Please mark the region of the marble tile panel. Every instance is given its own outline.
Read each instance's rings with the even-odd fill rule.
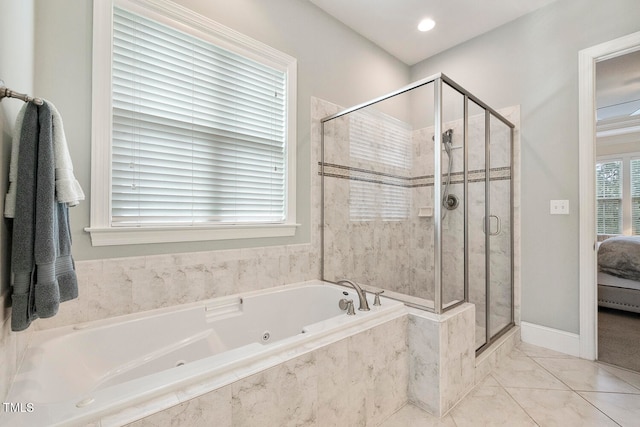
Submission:
[[[409,368],[408,399],[436,416],[440,415],[440,349],[441,343],[439,337],[439,322],[416,315],[410,314],[408,318]]]
[[[144,268],[144,259],[139,258],[131,261],[127,259],[121,265],[114,260],[104,260],[103,274],[92,276],[85,282],[79,282],[78,313],[77,321],[88,321],[126,314],[135,311],[133,300],[132,285],[138,282],[137,276]],[[74,301],[68,302],[75,305]]]
[[[409,354],[407,346],[407,326],[408,320],[407,315],[385,323],[373,329],[373,347],[374,351],[370,356],[373,360],[373,403],[374,407],[371,419],[376,420],[384,419],[406,404],[409,372]]]
[[[217,427],[232,427],[231,400],[231,386],[227,386],[179,404],[168,409],[157,413],[130,424],[129,427],[154,427],[158,426],[175,427],[187,426],[192,427],[207,427],[215,425]]]
[[[86,260],[75,262],[76,272],[80,287],[82,283],[88,280],[93,277],[98,277],[102,275],[104,270],[103,269],[104,264],[103,260]]]
[[[258,260],[255,258],[238,259],[235,281],[238,288],[238,292],[248,292],[256,289],[258,281]]]
[[[280,258],[279,253],[285,251],[274,251],[274,254],[269,254],[268,251],[264,251],[261,255],[257,257],[257,263],[256,267],[258,272],[258,279],[260,282],[258,286],[261,288],[267,288],[282,285],[289,282],[285,279],[286,275],[280,270]]]
[[[267,425],[280,426],[294,425],[299,426],[308,426],[316,424],[317,414],[317,373],[315,355],[310,353],[252,376],[239,381],[231,385],[232,393],[231,403],[233,426],[263,426]]]
[[[636,394],[605,393],[593,392],[580,392],[579,394],[597,408],[622,426],[638,426],[640,419],[640,395]]]
[[[640,390],[624,381],[591,361],[575,358],[571,359],[563,358],[534,358],[535,361],[562,381],[574,390],[579,391],[595,391],[640,394]]]
[[[232,295],[238,292],[237,284],[235,281],[238,260],[229,260],[227,261],[222,261],[205,266],[204,282],[205,292],[205,298],[211,298],[229,295]]]
[[[441,414],[445,413],[450,409],[472,388],[474,383],[475,363],[474,330],[475,313],[473,304],[466,304],[453,310],[441,326],[441,333],[446,334],[440,338],[445,344],[441,347],[440,356],[441,360],[440,387]]]
[[[318,407],[318,427],[339,425],[343,423],[346,425],[348,421],[356,411],[351,407],[348,395],[345,391],[349,388],[348,338],[319,349],[316,353],[316,362],[318,374],[318,381],[317,386],[319,406]]]
[[[172,305],[172,296],[173,286],[179,284],[185,287],[186,275],[180,270],[176,270],[175,266],[158,264],[153,263],[145,273],[144,279],[140,273],[137,279],[131,280],[128,284],[131,289],[134,311],[142,311],[149,310],[160,307],[166,307]],[[98,289],[103,288],[101,284]]]
[[[351,410],[348,421],[348,425],[367,425],[368,422],[372,422],[372,415],[374,411],[374,393],[373,395],[375,369],[373,355],[379,350],[374,347],[373,342],[373,330],[370,329],[357,335],[348,338],[348,364],[349,392],[346,397],[349,401],[349,405]]]
[[[612,420],[582,398],[575,392],[567,390],[545,390],[518,388],[506,388],[508,392],[540,426],[559,427],[572,426],[595,427],[618,426]]]

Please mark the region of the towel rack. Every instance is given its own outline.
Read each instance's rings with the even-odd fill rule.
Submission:
[[[40,98],[36,98],[20,93],[14,91],[10,89],[5,86],[4,81],[0,80],[0,100],[5,97],[15,98],[22,100],[26,102],[32,102],[38,105],[43,105],[44,101]]]

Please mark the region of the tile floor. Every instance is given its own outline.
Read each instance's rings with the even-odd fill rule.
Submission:
[[[527,344],[522,342],[496,369],[483,380],[445,416],[439,419],[412,405],[407,405],[384,422],[381,427],[445,426],[449,427],[482,426],[554,426],[569,427],[640,426],[640,374],[600,363],[588,361]]]

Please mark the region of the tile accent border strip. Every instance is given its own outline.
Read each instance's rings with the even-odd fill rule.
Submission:
[[[434,186],[434,176],[430,175],[414,177],[407,177],[342,165],[324,163],[324,176],[329,177],[358,181],[409,188]],[[490,169],[490,181],[509,180],[511,177],[511,167],[499,167]],[[468,171],[468,182],[472,183],[484,181],[485,173],[485,169]],[[464,176],[463,172],[455,172],[451,174],[451,184],[458,184],[463,183]],[[322,175],[322,163],[318,161],[318,175]]]

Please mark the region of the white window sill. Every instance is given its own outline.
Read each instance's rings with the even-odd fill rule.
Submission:
[[[285,237],[294,236],[296,229],[300,224],[263,224],[259,225],[208,226],[164,227],[88,227],[83,230],[91,234],[92,246],[101,246],[124,245],[160,243],[204,241],[211,240],[230,240],[252,238]]]

